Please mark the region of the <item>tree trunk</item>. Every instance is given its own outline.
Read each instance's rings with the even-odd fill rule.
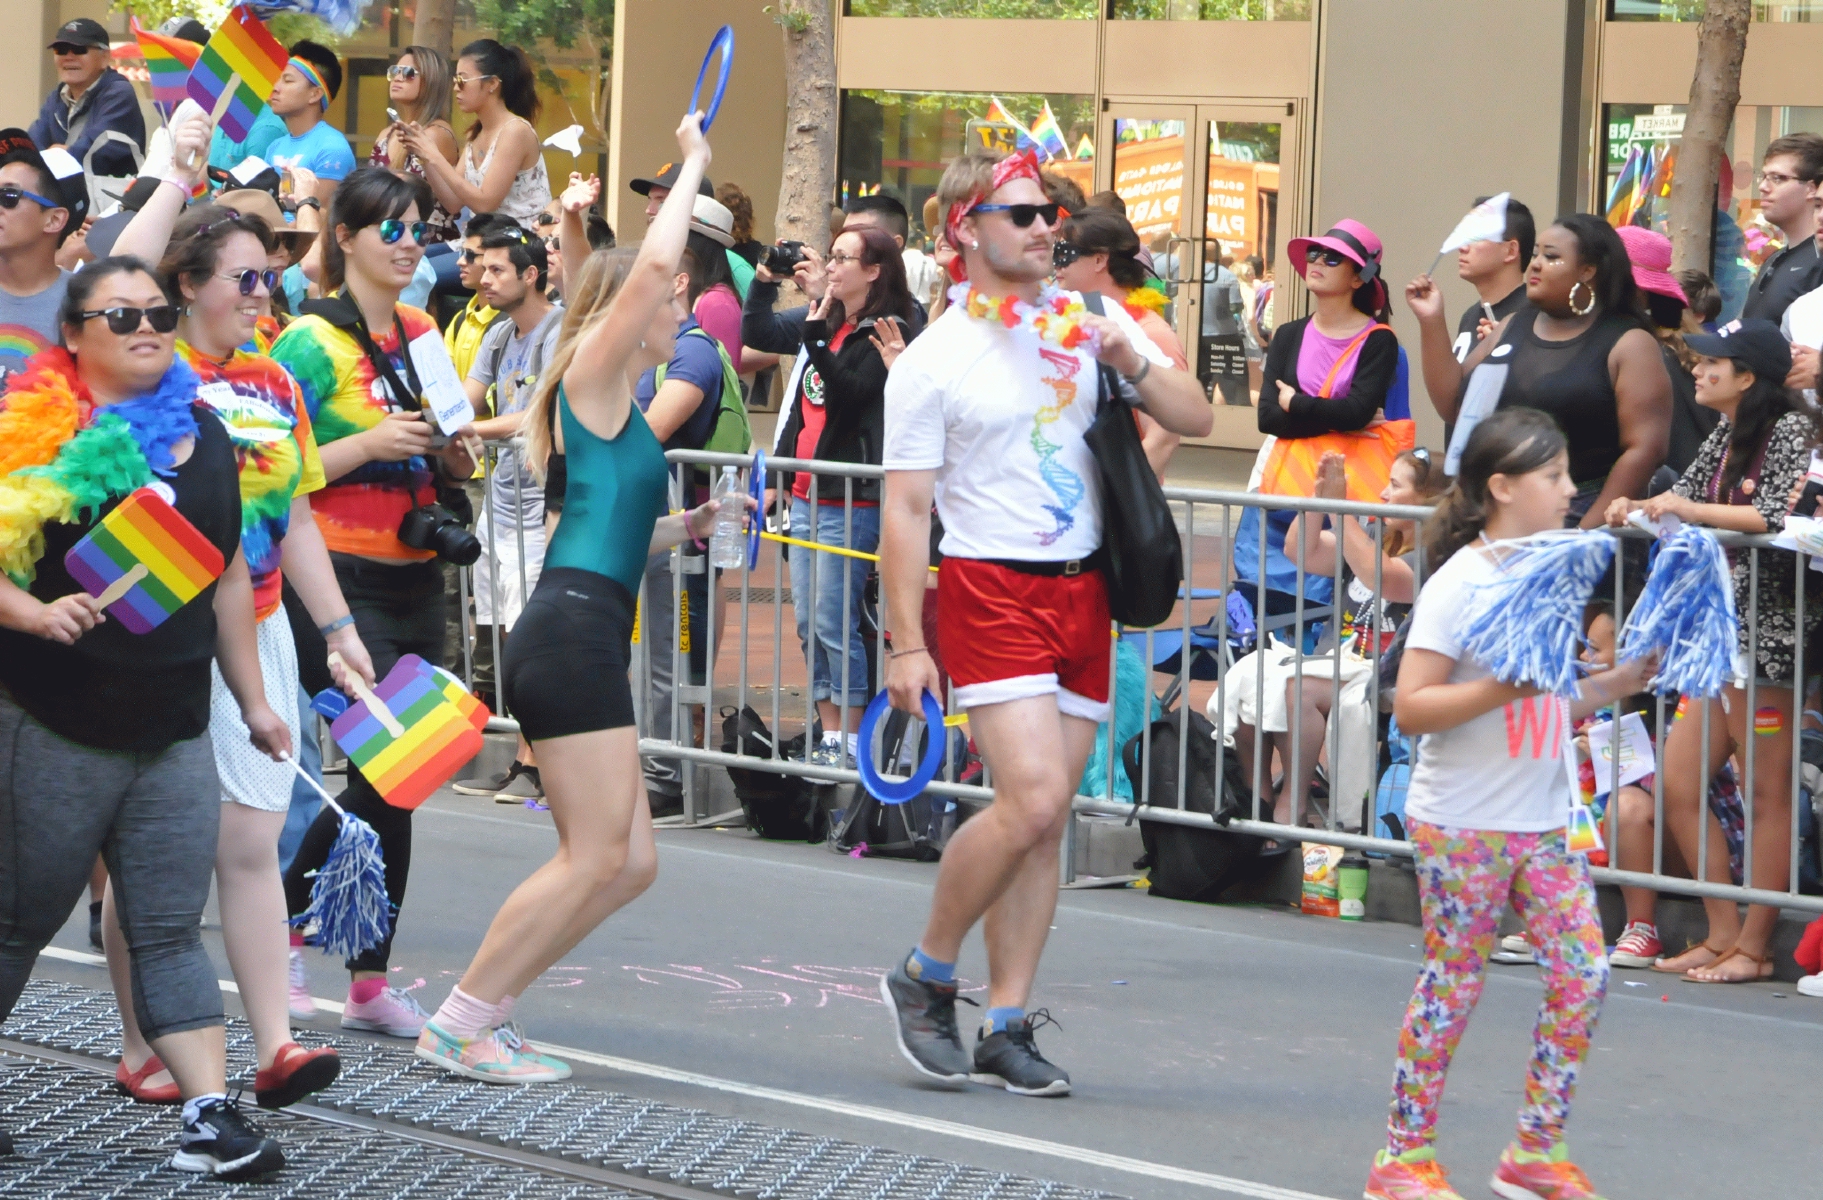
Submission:
[[[412,35],[412,44],[425,46],[438,51],[453,63],[454,54],[453,39],[455,11],[455,0],[417,0],[416,13]]]
[[[787,82],[786,123],[780,190],[775,221],[775,236],[802,241],[826,252],[829,244],[828,211],[836,193],[836,148],[838,113],[832,6],[829,0],[783,0],[778,16],[783,34]]]
[[[1740,79],[1751,14],[1750,0],[1709,0],[1699,31],[1696,66],[1671,188],[1668,223],[1673,246],[1673,270],[1697,269],[1709,273],[1720,164],[1727,151],[1726,140],[1740,97]]]

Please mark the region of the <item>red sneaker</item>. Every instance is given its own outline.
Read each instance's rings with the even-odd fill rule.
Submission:
[[[1654,924],[1645,922],[1632,922],[1627,925],[1608,958],[1613,967],[1645,969],[1649,968],[1663,955],[1664,950]]]
[[[271,1109],[287,1107],[308,1095],[329,1087],[339,1075],[339,1058],[334,1048],[326,1047],[308,1051],[293,1042],[280,1048],[271,1067],[259,1070],[255,1078],[256,1099],[260,1107]]]
[[[1423,1148],[1394,1157],[1384,1150],[1377,1154],[1370,1172],[1364,1194],[1364,1200],[1464,1200],[1449,1184],[1446,1172],[1435,1159],[1434,1150]]]
[[[1515,1144],[1509,1144],[1500,1159],[1490,1185],[1495,1194],[1508,1200],[1601,1200],[1585,1173],[1567,1158],[1567,1146],[1560,1142],[1548,1155],[1524,1152]]]

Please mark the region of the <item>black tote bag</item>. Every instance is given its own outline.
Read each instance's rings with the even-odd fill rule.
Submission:
[[[1169,618],[1184,577],[1180,537],[1163,491],[1146,457],[1132,409],[1121,398],[1121,380],[1116,370],[1098,363],[1100,395],[1096,418],[1083,436],[1097,464],[1101,490],[1103,537],[1100,557],[1106,580],[1111,617],[1124,625],[1144,628],[1158,625]],[[1084,304],[1092,312],[1103,313],[1100,294],[1084,293]]]

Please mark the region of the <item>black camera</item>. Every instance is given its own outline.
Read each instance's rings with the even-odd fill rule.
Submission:
[[[776,278],[785,279],[790,277],[798,264],[806,260],[805,243],[793,240],[782,240],[775,245],[766,248],[762,261],[767,270]]]
[[[473,565],[482,553],[480,543],[459,518],[440,504],[414,506],[401,520],[397,536],[401,542],[412,549],[433,551],[440,559],[461,566]]]

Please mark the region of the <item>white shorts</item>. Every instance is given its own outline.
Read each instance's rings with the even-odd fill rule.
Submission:
[[[497,525],[490,540],[487,520],[484,514],[477,522],[475,533],[483,548],[483,554],[471,568],[474,589],[477,624],[490,625],[497,623],[510,630],[539,579],[545,554],[546,534],[543,525],[524,529],[522,543],[519,530],[510,525]],[[501,619],[496,620],[496,590],[499,597],[498,610]],[[524,558],[523,585],[521,574],[521,545]]]
[[[239,706],[225,682],[217,662],[211,662],[212,683],[210,729],[223,803],[237,803],[260,811],[281,812],[288,809],[296,773],[289,764],[272,760],[253,746]],[[295,753],[300,741],[299,676],[295,645],[285,609],[281,607],[256,625],[258,655],[267,703],[287,723]]]

